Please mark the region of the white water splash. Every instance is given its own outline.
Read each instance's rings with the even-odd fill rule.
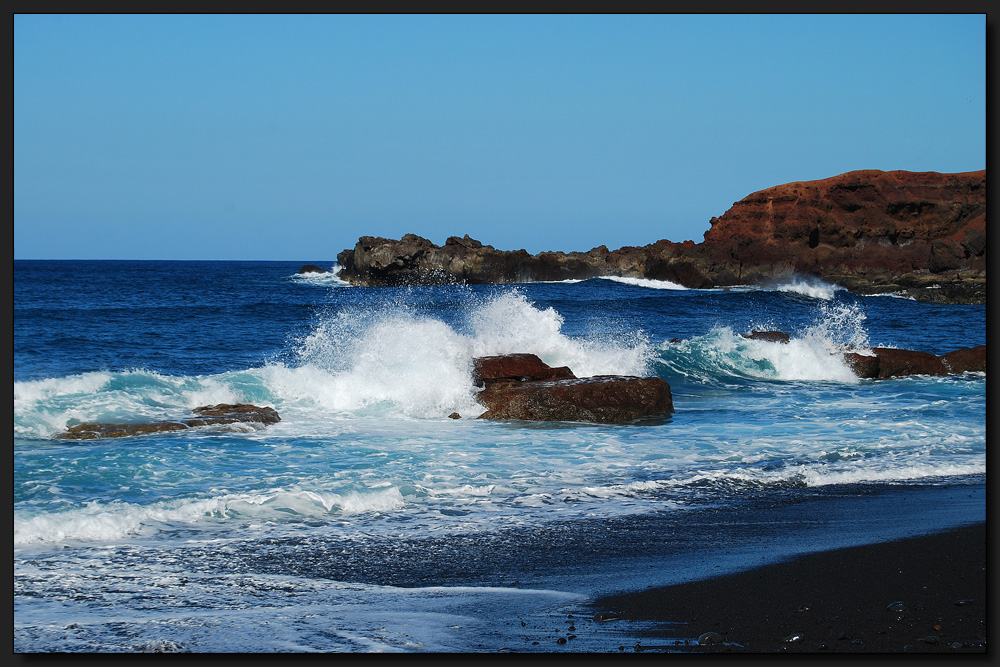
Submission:
[[[813,298],[825,300],[831,300],[835,298],[837,292],[844,289],[840,286],[824,282],[816,278],[796,277],[790,281],[776,285],[774,289],[781,292],[797,294]]]
[[[617,339],[599,338],[571,338],[562,333],[563,317],[551,308],[539,309],[519,292],[511,291],[491,300],[474,310],[469,317],[472,328],[472,355],[476,357],[515,353],[533,353],[552,367],[567,366],[579,377],[608,374],[647,376],[652,356],[651,346],[641,332]]]
[[[335,263],[326,273],[316,273],[316,272],[292,274],[291,279],[306,284],[335,286],[338,287],[352,287],[350,283],[339,277],[343,267]]]
[[[634,277],[612,276],[601,276],[602,279],[645,288],[667,290],[687,290],[688,288],[680,284],[664,280],[657,280]]]
[[[802,333],[790,336],[789,342],[776,342],[744,338],[730,327],[717,326],[703,336],[673,344],[664,344],[661,349],[668,353],[664,361],[671,368],[686,375],[701,373],[710,377],[733,376],[737,377],[780,380],[827,381],[854,383],[860,381],[842,357],[844,352],[853,351],[864,353],[869,349],[869,340],[864,324],[867,316],[859,306],[847,304],[822,304],[814,322]]]
[[[267,492],[219,495],[208,498],[195,498],[160,501],[147,505],[118,501],[103,502],[93,501],[81,507],[30,516],[14,512],[14,544],[18,546],[46,543],[115,541],[124,538],[150,536],[165,528],[192,527],[228,521],[245,521],[281,523],[291,520],[305,520],[391,511],[403,507],[406,503],[396,487],[363,492],[354,491],[343,493],[277,489]]]
[[[865,352],[870,348],[869,336],[864,326],[868,316],[859,306],[848,304],[823,304],[814,322],[805,332],[802,337],[824,347],[832,354],[853,351]]]
[[[649,345],[641,337],[619,340],[570,338],[562,332],[563,317],[552,308],[539,309],[515,289],[470,305],[460,331],[438,319],[412,312],[405,304],[389,304],[363,310],[344,311],[323,319],[297,350],[301,363],[297,368],[276,367],[269,369],[268,387],[282,399],[306,400],[333,412],[396,415],[419,418],[438,418],[455,411],[467,417],[480,414],[484,409],[475,402],[476,388],[472,385],[471,368],[475,357],[515,353],[533,353],[552,366],[568,366],[580,377],[602,374],[646,374],[650,356]]]

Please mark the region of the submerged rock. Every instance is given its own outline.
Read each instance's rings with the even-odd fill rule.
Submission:
[[[307,264],[302,267],[298,272],[300,274],[315,273],[319,273],[324,274],[330,272],[317,266],[312,264]]]
[[[492,419],[539,421],[580,421],[600,423],[628,423],[645,417],[662,416],[674,412],[669,384],[660,378],[610,375],[576,378],[567,367],[551,368],[534,355],[519,354],[475,359],[475,379],[478,386],[485,386],[476,399],[488,409],[479,419]]]
[[[277,411],[270,407],[261,407],[250,404],[218,404],[196,408],[192,411],[196,416],[182,420],[145,423],[82,423],[68,428],[66,432],[55,436],[59,439],[90,439],[123,437],[181,430],[199,426],[216,425],[240,422],[259,424],[264,426],[281,421]]]

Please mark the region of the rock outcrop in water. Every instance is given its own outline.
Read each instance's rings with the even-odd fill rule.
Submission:
[[[122,437],[181,430],[200,426],[221,425],[240,422],[258,424],[264,426],[279,422],[280,418],[276,410],[270,407],[260,407],[249,404],[219,404],[199,407],[191,411],[197,416],[178,421],[165,421],[145,423],[83,423],[72,426],[65,433],[55,436],[60,439],[90,439]]]
[[[506,283],[584,279],[600,276],[620,276],[672,281],[693,289],[779,281],[807,274],[860,293],[899,292],[921,300],[985,304],[986,256],[986,171],[951,173],[860,170],[821,180],[789,183],[756,192],[735,203],[722,217],[712,218],[703,243],[661,240],[649,245],[611,250],[602,245],[585,252],[543,252],[532,256],[524,250],[502,251],[468,237],[450,237],[442,247],[411,233],[398,240],[366,236],[338,255],[341,278],[357,285],[418,285],[459,283]]]
[[[986,372],[986,345],[982,345],[970,348],[963,348],[940,356],[921,351],[876,347],[863,353],[849,352],[843,354],[843,358],[856,376],[866,379],[884,379],[912,375],[928,375],[939,376],[969,372]],[[787,344],[791,337],[786,333],[778,331],[753,331],[749,334],[742,334],[743,338]]]
[[[551,368],[531,353],[479,358],[475,360],[474,380],[477,386],[484,387],[476,399],[488,409],[479,419],[546,421],[579,421],[601,423],[626,423],[649,417],[662,417],[674,412],[668,383],[658,377],[602,376],[577,378],[568,367]]]
[[[969,372],[986,372],[986,346],[982,345],[971,348],[964,348],[940,356],[925,352],[890,348],[873,348],[870,355],[850,352],[844,355],[845,360],[857,376],[867,379],[884,379],[912,375],[930,375],[937,376]]]

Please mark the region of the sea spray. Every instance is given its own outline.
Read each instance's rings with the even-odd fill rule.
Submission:
[[[824,346],[831,354],[853,351],[866,352],[870,346],[869,335],[864,326],[868,314],[857,304],[847,303],[833,303],[820,306],[816,318],[803,334],[803,338],[809,338],[817,344]]]
[[[615,337],[605,333],[582,337],[569,337],[563,331],[564,317],[551,307],[543,309],[530,302],[520,290],[509,290],[484,303],[470,314],[474,357],[514,353],[533,353],[552,367],[567,366],[579,377],[616,374],[641,376],[649,374],[653,351],[645,335],[640,331],[631,331]]]
[[[607,335],[571,337],[562,332],[563,317],[553,309],[536,307],[518,290],[508,290],[479,299],[469,299],[461,318],[451,324],[416,311],[404,300],[389,300],[329,314],[299,343],[296,368],[271,369],[269,383],[277,395],[298,400],[307,399],[314,405],[334,412],[436,418],[454,412],[475,417],[484,410],[475,400],[476,389],[472,383],[471,368],[474,357],[514,353],[533,353],[552,366],[569,366],[578,377],[603,374],[646,375],[652,350],[641,333],[632,332],[616,340]]]
[[[623,284],[653,289],[670,290],[687,290],[688,288],[680,284],[674,282],[663,280],[657,280],[645,278],[618,276],[603,276],[600,278]]]
[[[789,294],[794,294],[822,300],[830,300],[834,299],[839,291],[845,291],[842,287],[822,281],[817,278],[798,276],[788,281],[775,284],[772,289]]]
[[[449,412],[473,409],[470,346],[465,338],[443,322],[401,309],[375,312],[367,311],[342,312],[323,322],[307,339],[299,352],[301,367],[291,373],[298,378],[308,378],[308,390],[316,404],[334,412],[369,413],[414,417],[446,416]],[[283,390],[294,389],[286,383]]]
[[[320,285],[336,287],[351,287],[350,283],[340,278],[340,274],[343,268],[339,264],[335,264],[325,273],[318,272],[296,273],[290,276],[291,280],[312,285]]]
[[[790,381],[805,380],[812,381],[857,382],[858,378],[844,361],[843,352],[868,350],[868,335],[864,328],[865,313],[858,305],[846,303],[824,303],[819,306],[814,321],[802,331],[791,333],[788,343],[747,338],[728,326],[716,325],[706,334],[684,341],[661,344],[659,362],[666,367],[668,382],[670,372],[708,383],[725,382],[727,378],[760,379]],[[760,324],[759,330],[773,329],[773,323]]]

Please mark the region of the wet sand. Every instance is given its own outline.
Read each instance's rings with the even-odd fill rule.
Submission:
[[[985,653],[987,649],[986,523],[977,523],[939,533],[809,554],[792,560],[705,580],[600,597],[595,604],[599,618],[657,622],[636,633],[634,644],[624,645],[622,650],[650,652],[850,653]]]

